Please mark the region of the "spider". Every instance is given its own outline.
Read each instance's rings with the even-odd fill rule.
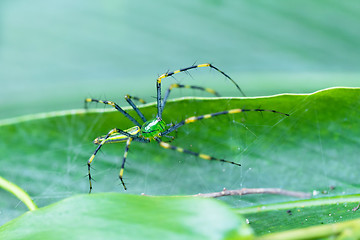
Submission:
[[[141,124],[118,105],[114,102],[105,100],[101,100],[90,98],[85,98],[85,108],[87,103],[93,102],[102,103],[113,107],[131,121],[135,126],[125,130],[123,130],[116,128],[111,129],[107,134],[96,138],[93,142],[98,145],[96,149],[87,162],[89,183],[89,194],[92,190],[92,186],[91,165],[96,155],[103,145],[109,143],[126,142],[126,144],[121,167],[119,174],[119,178],[123,186],[124,190],[127,190],[126,186],[123,180],[124,169],[130,145],[132,141],[144,143],[148,143],[153,140],[157,141],[160,147],[177,151],[178,152],[193,155],[202,159],[223,162],[239,166],[241,166],[241,164],[218,158],[205,154],[191,151],[180,147],[174,146],[162,140],[163,136],[172,140],[176,137],[168,135],[184,125],[192,123],[203,119],[207,119],[221,115],[232,114],[251,111],[264,112],[272,112],[288,116],[290,115],[273,110],[259,109],[240,109],[242,108],[233,109],[197,116],[193,116],[185,119],[176,124],[166,124],[162,119],[162,113],[164,109],[170,93],[173,88],[190,88],[208,92],[216,96],[220,96],[215,90],[191,85],[171,84],[162,100],[161,94],[161,84],[162,80],[175,74],[193,69],[204,67],[208,67],[215,70],[223,75],[234,84],[239,91],[245,96],[238,85],[230,76],[211,64],[206,63],[204,64],[194,65],[171,72],[165,73],[158,77],[156,82],[157,94],[157,114],[155,118],[148,121],[131,99],[144,103],[146,102],[139,98],[128,95],[125,96],[125,99],[144,123]]]

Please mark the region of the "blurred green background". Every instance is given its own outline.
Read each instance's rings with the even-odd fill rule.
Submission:
[[[285,92],[310,92],[333,86],[359,86],[360,26],[360,1],[302,1],[298,0],[270,1],[193,0],[173,1],[165,0],[143,1],[114,0],[102,1],[36,0],[32,1],[12,0],[1,0],[0,5],[0,119],[18,116],[25,114],[83,107],[83,99],[88,96],[114,100],[125,106],[122,96],[128,93],[153,101],[155,94],[155,79],[160,74],[196,63],[211,62],[234,78],[248,96],[273,94]],[[213,71],[201,69],[191,72],[192,78],[184,74],[176,77],[176,81],[192,83],[204,81],[205,85],[215,87],[224,95],[240,96],[223,78]],[[195,94],[182,90],[172,96]]]

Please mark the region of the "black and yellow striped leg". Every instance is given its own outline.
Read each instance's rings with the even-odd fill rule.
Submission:
[[[125,98],[127,98],[127,97],[131,99],[133,99],[141,103],[142,104],[146,104],[146,101],[141,98],[134,96],[126,95]]]
[[[207,160],[209,160],[223,162],[229,163],[234,165],[241,166],[241,164],[226,160],[217,158],[204,154],[195,152],[182,148],[171,145],[168,143],[164,142],[157,138],[156,139],[160,146],[166,149],[169,149],[182,153],[193,155],[200,158]]]
[[[118,105],[115,102],[103,100],[99,100],[90,98],[86,98],[85,100],[85,104],[91,102],[96,102],[105,104],[109,105],[113,107],[120,112],[127,118],[136,125],[140,127],[141,127],[141,124],[131,116]]]
[[[133,139],[132,138],[128,138],[127,143],[126,141],[125,153],[124,151],[123,161],[121,167],[120,173],[119,174],[119,178],[124,188],[124,190],[128,190],[127,189],[123,180],[123,176],[125,164],[130,145]]]
[[[161,137],[162,136],[166,135],[182,126],[199,120],[212,118],[220,115],[233,114],[244,112],[254,111],[255,112],[270,112],[280,114],[287,116],[289,116],[289,114],[284,113],[273,110],[261,109],[233,109],[229,110],[213,113],[197,116],[190,117],[178,123],[171,127],[167,130],[161,133]]]
[[[164,141],[169,143],[170,142],[171,142],[177,138],[178,134],[177,128],[175,131],[175,136],[165,135],[161,137],[165,137],[171,139],[168,141]],[[174,123],[170,122],[172,123],[168,124],[167,123],[167,127],[171,127],[174,126]]]
[[[206,88],[198,86],[190,85],[175,84],[171,84],[167,91],[166,92],[163,101],[162,106],[162,110],[164,109],[168,98],[170,93],[172,89],[177,88],[181,88],[194,89],[198,90],[205,91],[214,95],[218,97],[220,97],[220,94],[214,90],[210,88]]]
[[[135,133],[126,132],[120,129],[114,128],[115,132],[113,133],[119,133],[126,136],[126,137],[131,138],[135,141],[144,143],[148,143],[151,141],[148,139],[137,136]],[[125,141],[127,138],[124,140],[123,136],[119,141],[119,138],[112,139],[108,139],[107,138],[106,143],[110,143],[117,142]],[[99,144],[103,141],[106,136],[104,137],[100,136],[102,137],[97,137],[93,142],[98,145]],[[108,138],[112,136],[110,134],[110,136]],[[134,130],[137,131],[139,130]]]
[[[109,137],[116,133],[120,133],[128,137],[127,144],[127,146],[125,150],[124,158],[122,166],[122,170],[124,165],[128,150],[128,147],[133,140],[136,141],[146,143],[150,142],[150,140],[139,137],[135,135],[132,135],[126,132],[116,128],[113,128],[115,129],[110,130],[106,136],[99,142],[94,142],[98,145],[96,149],[89,159],[87,163],[88,167],[88,172],[89,182],[90,188],[89,193],[91,193],[92,187],[92,183],[91,181],[93,180],[91,174],[91,165],[96,155],[101,148],[107,141]],[[122,174],[123,170],[121,171],[120,172],[120,179],[123,184],[122,178]],[[131,139],[130,141],[129,143],[129,139]],[[124,187],[126,190],[125,186]]]
[[[158,119],[162,119],[162,110],[161,93],[161,78],[160,80],[158,79],[156,83],[157,91],[157,117]]]
[[[135,111],[142,120],[144,122],[146,122],[147,121],[143,114],[141,112],[131,99],[137,100],[138,101],[144,104],[145,103],[147,103],[144,100],[139,98],[128,95],[125,95],[125,99],[129,104]]]
[[[99,144],[94,153],[92,154],[87,163],[88,167],[89,187],[90,185],[89,193],[91,193],[92,187],[92,179],[93,181],[91,174],[91,164],[93,161],[97,153],[105,143],[108,138],[113,134],[117,132],[117,129],[113,129],[108,132],[108,133],[104,138]]]
[[[213,69],[217,71],[223,75],[232,82],[241,93],[245,96],[245,95],[236,82],[228,75],[216,67],[209,63],[204,63],[206,64],[193,65],[189,67],[180,69],[172,72],[165,73],[158,77],[156,84],[157,90],[157,106],[158,110],[157,117],[161,119],[162,115],[163,105],[162,107],[161,96],[161,80],[165,78],[181,72],[184,72],[189,70],[198,68],[203,67],[208,67]]]
[[[175,138],[174,136],[164,135],[166,136],[162,136],[167,138],[171,139],[167,141],[163,141],[169,143],[173,141]]]

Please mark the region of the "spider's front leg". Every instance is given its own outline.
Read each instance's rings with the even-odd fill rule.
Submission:
[[[168,72],[163,74],[157,78],[156,84],[157,92],[157,117],[161,119],[162,117],[162,112],[164,108],[164,106],[163,106],[166,102],[167,101],[162,102],[161,99],[161,85],[162,79],[169,77],[181,72],[185,72],[192,69],[200,68],[204,67],[208,67],[215,70],[223,75],[234,84],[239,91],[245,96],[245,95],[236,82],[228,75],[224,72],[213,65],[209,63],[205,63],[205,64],[192,65],[192,66],[180,69],[172,72]],[[210,92],[214,94],[212,89],[210,89]],[[198,89],[200,88],[196,87],[194,87]]]

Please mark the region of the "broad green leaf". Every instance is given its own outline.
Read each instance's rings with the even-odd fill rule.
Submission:
[[[297,229],[302,230],[303,237],[297,239],[302,239],[307,235],[311,235],[306,228],[310,226],[317,226],[336,223],[340,223],[347,220],[357,219],[360,220],[358,209],[360,201],[360,194],[355,195],[349,195],[330,197],[325,197],[313,199],[288,202],[271,204],[259,205],[251,207],[236,209],[236,212],[247,218],[247,221],[258,236],[271,233],[275,233]],[[331,230],[326,232],[331,235]]]
[[[317,239],[321,240],[326,239],[346,240],[349,239],[360,239],[360,232],[359,227],[360,223],[360,219],[354,219],[356,220],[343,221],[345,222],[323,225],[315,226],[302,229],[298,229],[277,233],[269,234],[255,238],[258,240],[296,240],[300,239],[304,240]]]
[[[360,136],[358,112],[360,101],[360,89],[335,88],[307,95],[282,95],[270,97],[241,99],[236,98],[203,99],[189,98],[176,100],[168,103],[163,117],[166,122],[178,122],[187,117],[242,107],[272,109],[291,114],[289,117],[267,112],[261,114],[253,112],[222,116],[192,123],[180,128],[176,139],[170,144],[241,163],[242,167],[203,160],[187,155],[160,148],[156,143],[144,144],[132,142],[124,175],[128,189],[127,193],[155,195],[184,195],[219,191],[225,188],[229,189],[271,187],[307,192],[320,191],[328,191],[328,196],[358,193],[359,186],[357,180],[357,156]],[[39,206],[44,206],[75,194],[88,192],[87,170],[86,162],[96,147],[91,141],[96,137],[105,134],[114,127],[125,129],[132,126],[130,121],[117,112],[111,111],[102,111],[103,106],[99,105],[100,110],[57,112],[2,121],[0,131],[1,138],[0,149],[2,153],[0,175],[24,188]],[[95,159],[92,172],[95,179],[93,192],[123,191],[118,176],[125,144],[113,144],[105,146]],[[280,196],[258,195],[256,196],[238,196],[223,198],[232,206],[238,208],[270,203],[286,202],[294,198]],[[1,221],[6,222],[26,209],[9,194],[2,193],[0,203],[3,207]],[[156,110],[154,103],[140,108],[147,118],[154,117]]]
[[[198,199],[183,197],[157,197],[139,196],[110,193],[106,194],[78,195],[41,209],[27,213],[20,217],[0,227],[0,239],[14,240],[25,239],[29,240],[34,239],[136,239],[237,239],[249,239],[253,233],[244,220],[223,205],[214,200],[206,199]]]

